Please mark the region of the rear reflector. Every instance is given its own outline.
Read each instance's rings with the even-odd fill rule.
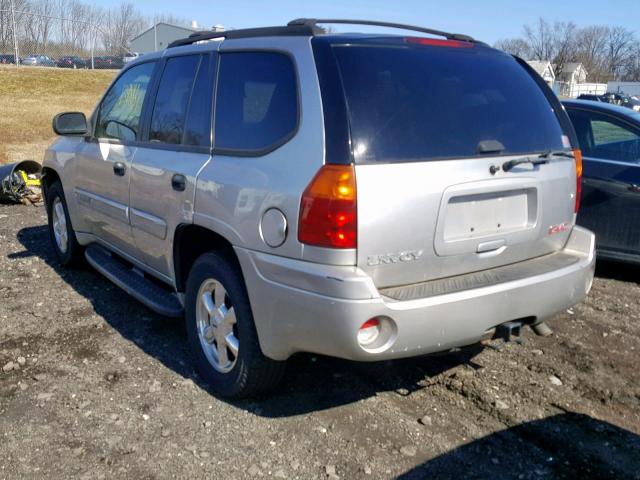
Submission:
[[[574,213],[578,213],[580,206],[582,186],[583,163],[582,158],[582,154],[580,149],[575,149],[573,150],[575,162],[576,176],[576,191],[575,202]]]
[[[350,165],[325,165],[320,169],[306,189],[302,196],[298,229],[298,238],[301,243],[328,248],[356,248],[357,234],[356,188],[354,167]]]
[[[474,48],[474,43],[465,41],[455,40],[445,40],[429,38],[421,37],[405,37],[405,41],[408,43],[411,43],[429,46],[434,46],[456,48]]]
[[[360,345],[364,347],[368,346],[375,342],[379,335],[381,331],[381,323],[378,318],[375,317],[362,324],[358,331],[357,336],[357,340]]]

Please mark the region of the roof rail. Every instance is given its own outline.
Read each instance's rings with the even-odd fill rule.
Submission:
[[[221,38],[228,39],[246,38],[264,36],[313,36],[326,32],[317,24],[345,24],[377,26],[407,30],[445,37],[445,39],[472,42],[477,42],[472,37],[462,34],[450,33],[437,30],[395,23],[376,21],[344,19],[322,19],[300,18],[289,22],[286,26],[266,27],[232,30],[220,32],[208,31],[195,32],[186,38],[176,40],[168,45],[169,48],[193,44],[198,42]]]
[[[450,33],[438,30],[403,24],[378,21],[343,19],[324,19],[300,18],[289,22],[287,26],[292,27],[307,26],[316,29],[318,24],[343,24],[376,26],[409,30],[444,37],[449,40],[455,40],[471,42],[477,42],[473,38],[467,35],[454,33]]]
[[[314,25],[301,24],[288,26],[266,27],[232,30],[220,32],[208,31],[201,31],[193,33],[189,37],[177,40],[169,44],[167,48],[189,45],[197,42],[211,40],[221,38],[230,39],[255,37],[264,36],[313,36],[320,33],[324,33],[324,30]]]

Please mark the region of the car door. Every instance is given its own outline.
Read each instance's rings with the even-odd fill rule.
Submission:
[[[625,118],[589,109],[575,108],[567,108],[575,128],[583,153],[583,187],[581,207],[578,217],[578,223],[595,232],[598,249],[603,253],[640,253],[640,172],[640,126]]]
[[[80,213],[91,233],[97,236],[100,240],[123,253],[132,253],[133,247],[129,215],[129,186],[131,174],[131,164],[140,134],[141,118],[155,63],[149,62],[134,67],[125,71],[112,85],[97,108],[93,137],[82,143],[77,153],[74,168],[74,193]]]
[[[211,53],[174,56],[167,58],[164,62],[148,120],[145,136],[145,145],[138,148],[133,159],[130,193],[130,210],[132,230],[137,247],[146,264],[170,281],[173,270],[173,237],[178,225],[192,222],[197,174],[211,157],[212,109],[216,55]]]

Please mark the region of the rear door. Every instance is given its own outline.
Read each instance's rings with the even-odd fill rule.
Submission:
[[[640,127],[630,121],[590,109],[567,106],[567,111],[574,125],[584,156],[584,171],[581,209],[578,216],[578,223],[595,232],[597,245],[600,250],[624,253],[640,253],[640,167]]]
[[[210,160],[212,120],[212,110],[216,54],[206,53],[170,57],[166,60],[154,98],[149,123],[144,142],[136,152],[132,166],[130,197],[130,212],[132,229],[138,251],[137,256],[154,270],[168,278],[172,277],[173,239],[176,228],[180,223],[192,223],[195,193],[195,183],[198,172]]]
[[[381,40],[332,46],[345,94],[356,174],[358,202],[358,266],[370,274],[378,287],[407,284],[487,269],[547,254],[563,248],[574,220],[575,194],[575,164],[572,158],[553,157],[547,164],[535,165],[524,163],[507,171],[501,166],[509,160],[530,156],[534,159],[548,150],[570,150],[569,141],[541,87],[514,58],[483,46],[462,42],[421,39],[402,39],[398,41]]]

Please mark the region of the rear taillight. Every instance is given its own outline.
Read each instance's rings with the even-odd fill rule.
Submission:
[[[576,176],[576,191],[575,202],[574,213],[578,213],[580,206],[581,195],[582,187],[582,179],[583,167],[582,154],[580,149],[575,149],[573,150],[575,162]]]
[[[456,48],[474,48],[474,43],[468,41],[452,40],[445,40],[423,37],[405,37],[405,41],[408,43],[420,44],[421,45],[434,46]]]
[[[355,248],[357,243],[357,213],[355,171],[353,165],[325,165],[317,173],[302,195],[298,232],[298,238],[300,242],[310,245],[333,248]]]

